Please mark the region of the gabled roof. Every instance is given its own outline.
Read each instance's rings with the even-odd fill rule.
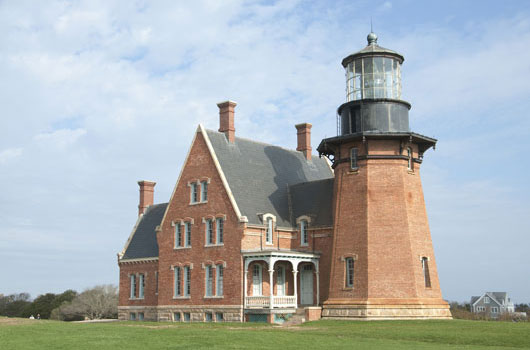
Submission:
[[[158,257],[158,246],[155,229],[160,224],[168,203],[163,203],[149,206],[144,213],[139,219],[136,226],[133,230],[130,240],[121,259],[134,259]]]
[[[333,174],[325,159],[314,157],[311,161],[307,161],[301,152],[285,149],[280,147],[236,137],[234,143],[229,143],[224,134],[216,131],[206,130],[207,136],[226,179],[229,189],[233,196],[242,216],[246,216],[250,224],[262,224],[259,215],[269,213],[276,216],[277,225],[283,227],[289,227],[293,225],[290,211],[288,191],[289,187],[297,184],[333,178]],[[299,208],[298,203],[292,203],[293,208]],[[295,201],[297,201],[300,196],[296,196]]]

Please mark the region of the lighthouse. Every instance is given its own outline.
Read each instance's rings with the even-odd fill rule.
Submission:
[[[420,176],[420,168],[426,151],[435,147],[437,140],[411,131],[409,125],[409,111],[412,105],[402,99],[401,68],[405,58],[397,52],[379,46],[377,35],[371,31],[367,38],[367,47],[342,59],[346,80],[346,102],[337,108],[338,136],[323,139],[317,149],[320,155],[329,158],[334,169],[333,208],[333,237],[328,298],[323,304],[322,316],[326,318],[359,319],[451,319],[448,304],[442,298]]]

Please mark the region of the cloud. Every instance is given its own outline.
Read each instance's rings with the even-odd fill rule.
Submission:
[[[66,147],[70,146],[74,143],[81,137],[88,132],[84,129],[78,128],[80,129],[69,130],[71,129],[62,129],[47,133],[43,133],[36,135],[34,139],[41,145],[45,145],[52,146],[63,149]]]
[[[10,148],[4,150],[0,152],[0,164],[6,163],[11,160],[18,157],[23,154],[22,153],[23,149],[21,148]]]

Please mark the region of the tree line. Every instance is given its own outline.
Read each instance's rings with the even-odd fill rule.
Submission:
[[[118,288],[113,285],[99,285],[79,293],[74,290],[69,289],[60,294],[48,293],[39,296],[32,301],[30,295],[26,293],[13,294],[5,296],[0,294],[0,316],[28,318],[32,316],[36,318],[61,320],[68,321],[91,319],[117,318],[118,294]]]

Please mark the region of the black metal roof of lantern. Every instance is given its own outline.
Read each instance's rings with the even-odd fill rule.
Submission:
[[[342,61],[346,77],[346,102],[338,108],[338,123],[337,137],[323,140],[317,149],[321,155],[333,155],[332,144],[360,136],[387,137],[395,138],[401,135],[410,139],[414,137],[420,145],[421,153],[435,144],[436,140],[412,133],[409,128],[409,112],[411,104],[401,99],[401,66],[404,61],[404,57],[395,51],[381,47],[377,43],[378,36],[372,32],[367,35],[368,45],[361,50],[345,57]]]

